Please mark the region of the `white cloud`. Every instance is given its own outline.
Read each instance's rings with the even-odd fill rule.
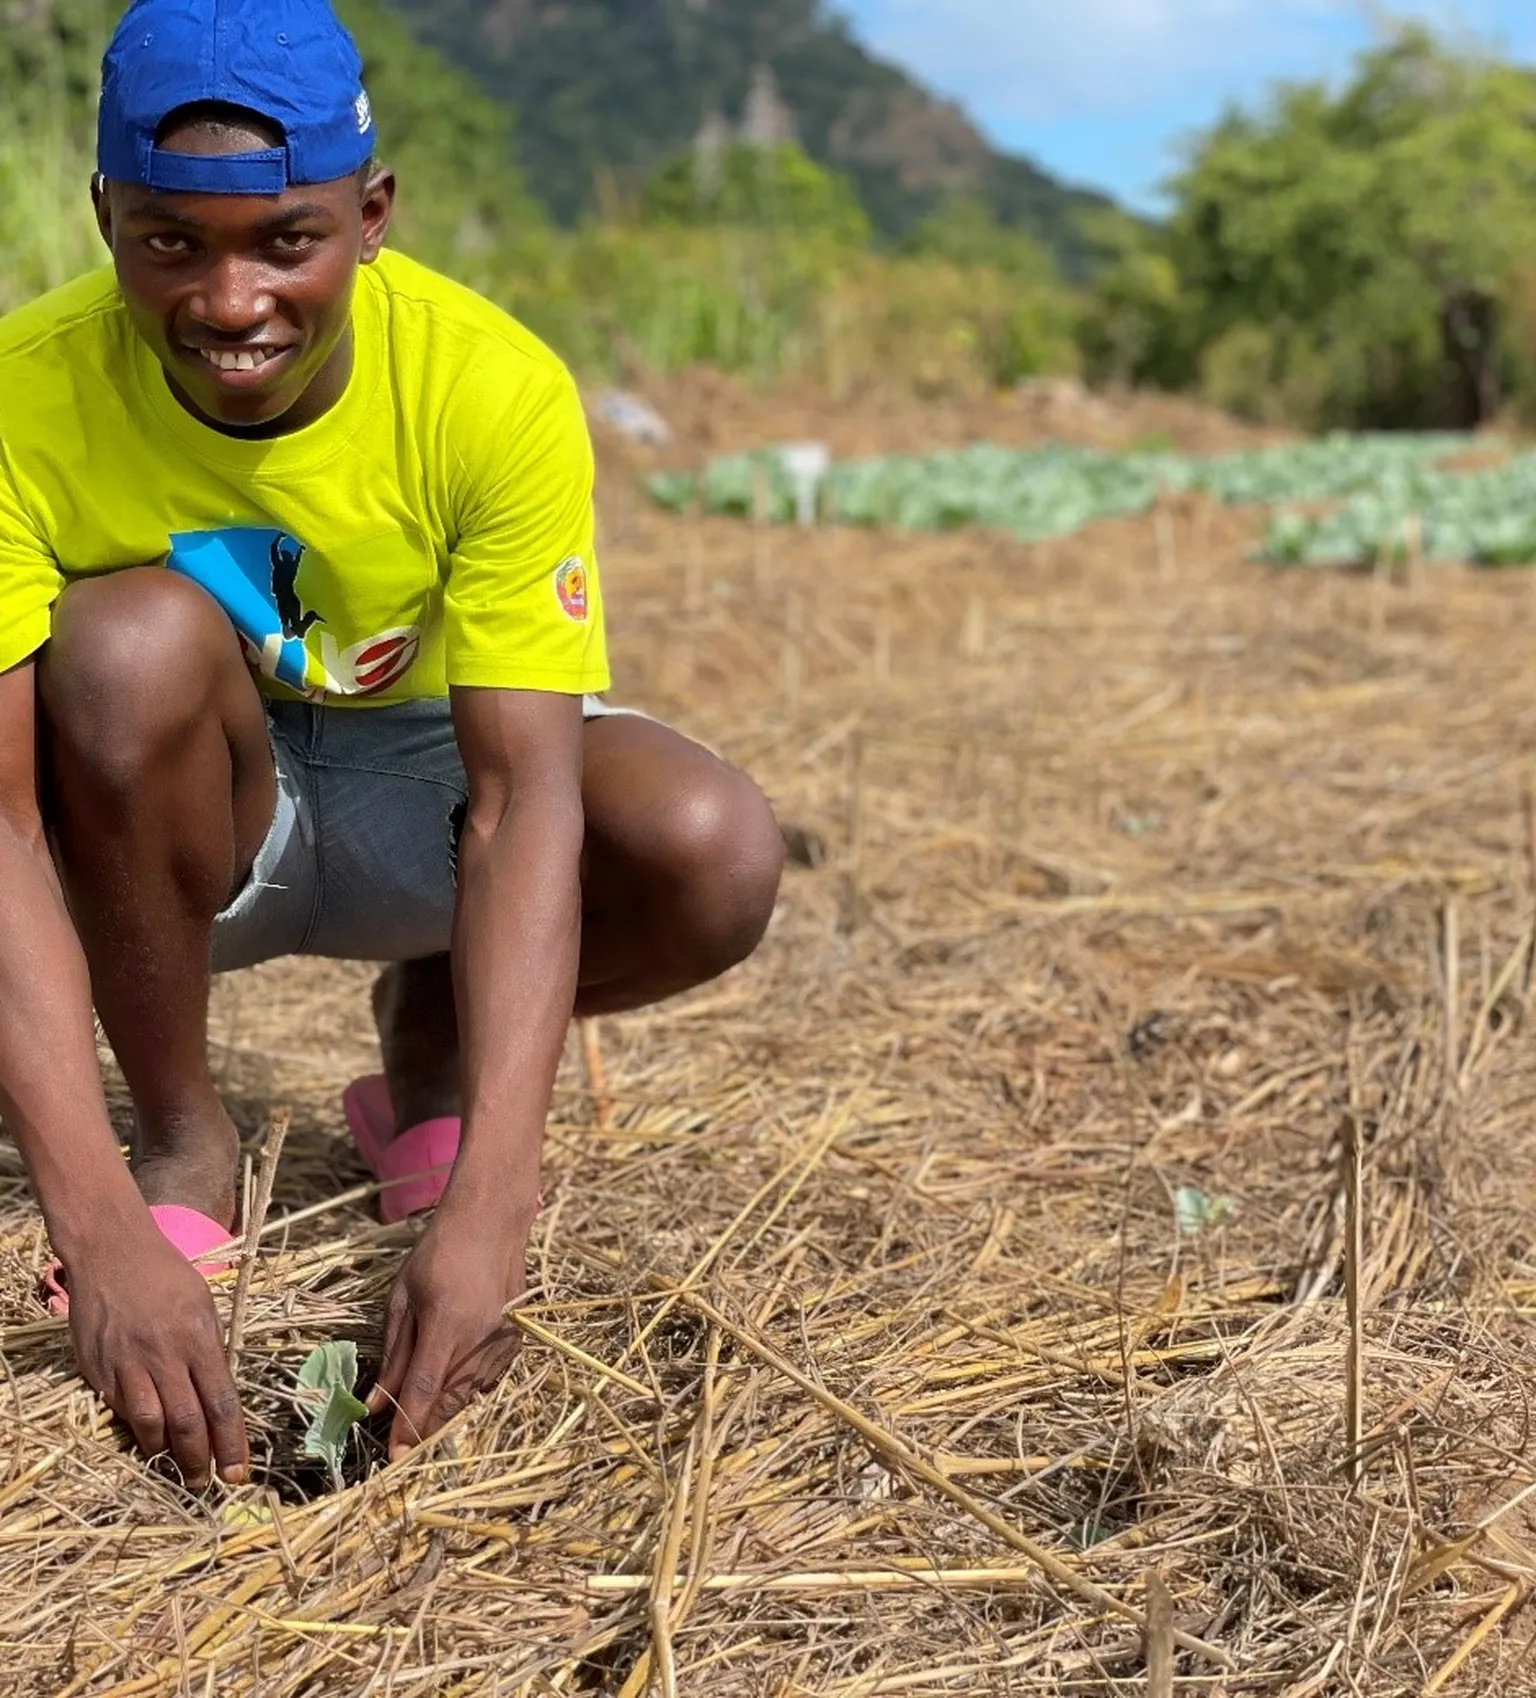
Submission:
[[[1284,75],[1314,75],[1340,68],[1351,47],[1370,32],[1371,0],[852,0],[850,11],[861,34],[876,50],[913,68],[931,85],[963,100],[990,121],[1048,124],[1066,118],[1129,114],[1181,98],[1250,92],[1253,83]],[[1468,29],[1520,47],[1535,47],[1528,0],[1389,0],[1391,12],[1426,17],[1446,27]]]
[[[1315,12],[1309,0],[1053,0],[880,0],[863,8],[865,34],[877,49],[917,69],[934,84],[992,112],[1037,122],[1124,109],[1220,71],[1226,61],[1263,54],[1289,14]]]

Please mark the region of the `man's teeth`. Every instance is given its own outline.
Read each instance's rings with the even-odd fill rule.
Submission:
[[[222,352],[205,348],[199,351],[208,362],[222,371],[230,372],[239,371],[243,372],[256,370],[278,355],[281,350],[273,349],[258,349],[235,352]]]

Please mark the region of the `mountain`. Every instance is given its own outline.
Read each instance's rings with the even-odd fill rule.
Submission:
[[[881,235],[899,241],[939,202],[957,193],[983,200],[1001,221],[1024,228],[1053,252],[1068,275],[1082,276],[1092,253],[1076,222],[1082,212],[1111,205],[1103,196],[1066,187],[1024,159],[996,152],[959,107],[934,97],[909,75],[871,55],[821,0],[388,0],[421,38],[469,72],[487,93],[516,110],[519,161],[532,191],[563,222],[572,223],[611,197],[626,198],[657,168],[705,134],[797,140],[813,158],[850,176]]]

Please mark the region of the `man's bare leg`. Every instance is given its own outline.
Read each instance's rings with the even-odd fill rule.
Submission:
[[[149,1201],[183,1203],[229,1223],[235,1212],[236,1142],[206,1062],[212,923],[245,878],[273,818],[276,791],[265,717],[234,632],[219,607],[198,587],[160,569],[136,569],[78,582],[61,599],[39,672],[50,777],[49,817],[77,928],[91,965],[95,1001],[138,1111],[133,1167]],[[782,841],[767,803],[749,779],[674,731],[635,716],[590,721],[585,731],[583,925],[578,1015],[614,1012],[648,1005],[717,976],[752,952],[771,917],[782,861]],[[459,1110],[458,1048],[449,959],[444,955],[386,970],[374,990],[385,1068],[401,1127]]]
[[[709,981],[747,957],[760,941],[773,910],[783,859],[782,838],[768,804],[751,780],[673,730],[636,716],[610,716],[587,722],[582,786],[587,828],[583,864],[583,923],[577,1015],[594,1015],[640,1008]],[[374,1004],[385,1068],[399,1128],[461,1111],[457,1033],[449,956],[441,955],[388,968],[375,985]]]
[[[80,581],[63,592],[39,670],[50,827],[76,926],[90,965],[96,1006],[133,1098],[137,1116],[132,1166],[147,1201],[180,1203],[232,1225],[236,1209],[237,1139],[209,1072],[206,1041],[213,921],[245,879],[269,827],[276,803],[276,783],[263,709],[230,621],[204,590],[162,569],[145,567]]]

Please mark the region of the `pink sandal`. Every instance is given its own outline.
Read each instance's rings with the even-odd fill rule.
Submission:
[[[420,1123],[394,1136],[395,1115],[386,1080],[379,1074],[357,1079],[343,1094],[344,1113],[356,1149],[372,1175],[387,1186],[378,1197],[379,1218],[388,1225],[436,1207],[445,1191],[463,1134],[460,1117],[438,1117]]]
[[[436,1207],[445,1191],[462,1139],[462,1120],[455,1116],[429,1119],[394,1137],[395,1115],[386,1080],[380,1074],[357,1079],[343,1094],[344,1113],[356,1149],[373,1176],[388,1187],[379,1193],[378,1214],[384,1224],[393,1224]],[[542,1191],[536,1201],[539,1212],[545,1205]]]
[[[178,1205],[154,1205],[149,1211],[162,1234],[188,1261],[194,1263],[205,1276],[211,1277],[227,1271],[231,1263],[206,1261],[211,1252],[228,1248],[236,1239],[229,1229],[198,1211]],[[66,1271],[61,1262],[55,1260],[42,1275],[41,1294],[51,1315],[62,1318],[70,1313]]]

